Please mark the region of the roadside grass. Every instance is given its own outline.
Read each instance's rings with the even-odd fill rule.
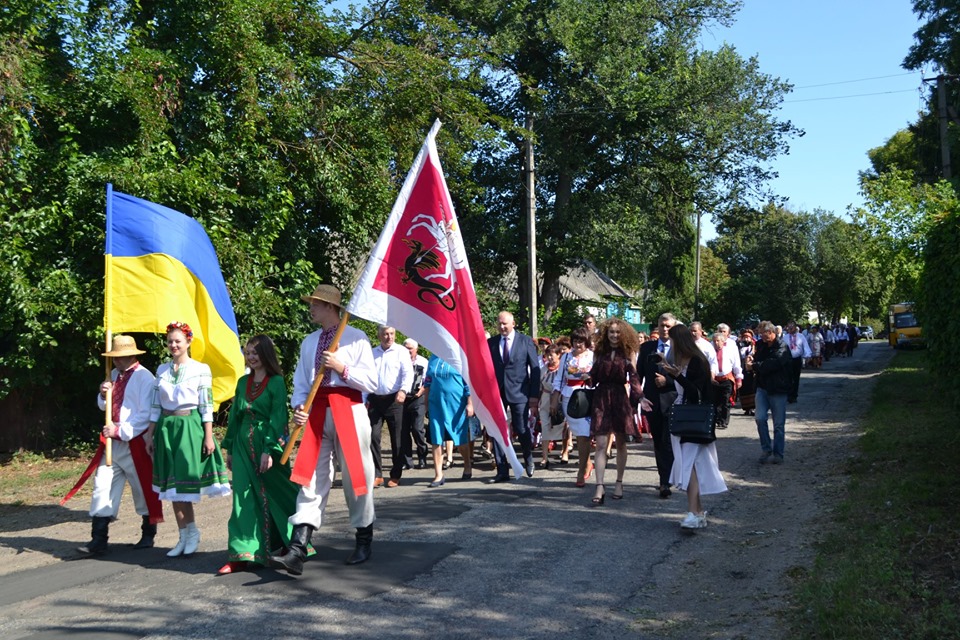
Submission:
[[[80,476],[89,462],[89,455],[81,456],[75,455],[59,456],[22,452],[18,452],[0,459],[0,505],[12,505],[16,506],[50,504],[53,499],[58,500],[66,494]],[[84,489],[89,492],[92,482]]]
[[[872,405],[864,421],[859,455],[849,465],[848,497],[835,509],[834,518],[818,545],[814,569],[798,583],[791,625],[794,637],[850,639],[905,638],[960,638],[960,450],[960,429],[956,414],[937,392],[934,377],[926,370],[927,351],[897,353],[890,367],[882,373],[873,392]]]

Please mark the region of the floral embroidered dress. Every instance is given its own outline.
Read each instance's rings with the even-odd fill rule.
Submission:
[[[177,502],[198,502],[201,496],[225,496],[230,494],[229,478],[219,447],[210,455],[203,455],[204,423],[213,421],[212,376],[208,365],[190,359],[176,368],[169,362],[161,365],[157,372],[150,422],[156,423],[154,434],[154,448],[153,487],[161,499]]]
[[[281,376],[269,376],[256,386],[251,375],[240,377],[229,417],[227,432],[222,444],[232,457],[233,508],[228,524],[228,561],[246,561],[266,564],[269,554],[289,544],[292,528],[287,519],[296,511],[296,499],[299,487],[291,482],[289,464],[280,465],[286,434],[288,415],[286,387]],[[261,457],[265,452],[273,458],[272,467],[264,473],[259,472]]]

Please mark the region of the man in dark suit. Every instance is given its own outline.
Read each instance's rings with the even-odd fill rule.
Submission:
[[[648,340],[641,345],[637,363],[638,374],[643,378],[643,394],[653,405],[650,411],[644,411],[654,442],[655,456],[659,477],[659,494],[662,499],[671,496],[669,479],[674,459],[671,440],[666,421],[666,412],[676,395],[675,387],[672,381],[665,377],[660,367],[661,360],[665,359],[670,349],[668,330],[676,324],[676,319],[671,313],[663,313],[658,322],[660,338]]]
[[[498,336],[491,337],[488,341],[502,402],[511,420],[513,431],[519,439],[527,476],[532,478],[534,467],[532,451],[533,447],[533,435],[527,420],[528,408],[536,414],[539,408],[540,360],[536,347],[531,337],[515,331],[515,322],[512,314],[505,311],[498,315]],[[496,444],[495,451],[497,474],[489,483],[507,482],[510,478],[510,467],[504,451]]]

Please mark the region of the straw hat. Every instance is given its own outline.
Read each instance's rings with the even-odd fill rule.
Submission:
[[[112,346],[112,350],[101,354],[104,356],[111,357],[120,357],[137,355],[146,353],[145,351],[139,350],[133,337],[124,335],[118,335],[113,337]]]
[[[301,296],[302,300],[309,303],[315,301],[326,302],[334,305],[338,307],[342,307],[342,299],[341,292],[335,287],[331,285],[319,284],[311,295],[305,295]]]

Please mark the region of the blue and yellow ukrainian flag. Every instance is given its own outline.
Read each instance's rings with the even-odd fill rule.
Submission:
[[[142,332],[163,333],[170,322],[176,320],[188,323],[194,332],[191,348],[191,357],[208,365],[212,370],[214,402],[218,404],[234,396],[237,380],[244,374],[245,368],[234,311],[220,268],[215,250],[203,227],[195,220],[169,208],[115,191],[107,184],[106,231],[105,328],[112,332]]]

